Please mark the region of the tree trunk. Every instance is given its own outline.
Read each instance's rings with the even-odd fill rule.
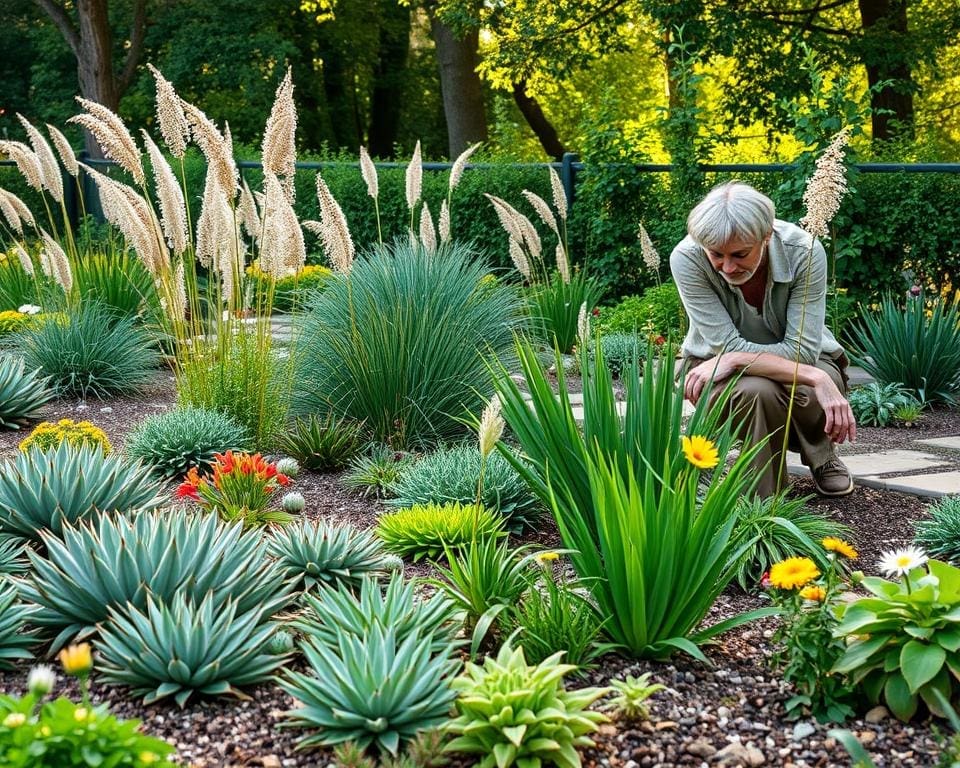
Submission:
[[[411,12],[394,0],[381,3],[383,16],[379,36],[379,55],[374,70],[374,81],[371,98],[371,109],[368,139],[370,154],[375,157],[387,157],[392,155],[398,135],[402,103],[401,87],[407,66],[410,42]]]
[[[545,152],[556,161],[561,161],[566,150],[559,138],[556,130],[544,113],[538,101],[527,93],[527,84],[524,79],[513,84],[513,95],[515,102],[530,128],[533,130]]]
[[[891,84],[872,92],[871,99],[873,140],[884,140],[892,138],[897,130],[909,136],[913,136],[914,116],[912,70],[904,57],[908,55],[904,46],[898,44],[898,38],[908,32],[907,0],[858,0],[864,37],[875,38],[864,48],[863,61],[867,71],[868,83],[872,88],[884,80],[891,80]],[[880,37],[884,40],[884,45],[879,44]]]
[[[442,99],[447,126],[449,155],[452,160],[471,144],[487,140],[488,134],[482,84],[477,70],[478,58],[479,30],[472,27],[459,38],[453,30],[431,14],[431,28],[436,48],[440,77]]]

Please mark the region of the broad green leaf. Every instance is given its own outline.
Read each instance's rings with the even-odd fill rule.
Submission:
[[[946,652],[938,645],[926,644],[915,640],[911,640],[903,646],[900,657],[901,672],[909,687],[911,694],[915,693],[926,683],[939,673],[946,659]]]

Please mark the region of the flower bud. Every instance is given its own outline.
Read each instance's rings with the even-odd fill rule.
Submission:
[[[865,575],[863,571],[858,570],[851,573],[850,576],[850,581],[852,585],[856,586],[862,583],[865,577]]]
[[[5,728],[13,729],[23,725],[26,721],[26,714],[19,712],[11,712],[3,719],[2,724]]]
[[[28,676],[27,686],[30,693],[38,697],[42,697],[51,692],[56,682],[56,675],[54,671],[50,666],[41,664],[31,669]]]
[[[86,677],[92,669],[93,665],[91,650],[88,643],[79,643],[81,644],[72,645],[60,651],[58,658],[67,674],[79,677]]]

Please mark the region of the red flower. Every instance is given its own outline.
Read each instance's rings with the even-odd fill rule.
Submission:
[[[663,345],[666,341],[665,337],[661,335],[658,335],[654,340],[654,344],[658,346]]]
[[[600,315],[600,309],[595,307],[592,311],[592,315],[595,317],[599,317]]]
[[[763,574],[760,581],[760,587],[765,590],[770,588],[772,583],[770,579],[770,573],[767,569]]]
[[[287,486],[290,481],[289,477],[285,475],[280,473],[275,474],[277,482],[282,486]]]

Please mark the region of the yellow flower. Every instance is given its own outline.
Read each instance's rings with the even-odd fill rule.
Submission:
[[[74,712],[74,719],[78,722],[83,722],[87,720],[88,714],[88,710],[83,707],[78,707]]]
[[[824,588],[817,585],[809,585],[800,590],[800,596],[805,600],[816,602],[823,602],[826,597],[826,592]]]
[[[44,725],[39,728],[39,733],[41,737],[45,738],[49,737],[52,733],[51,729],[48,725]]]
[[[836,552],[849,559],[856,559],[858,554],[851,544],[837,537],[826,537],[821,542],[823,547],[828,551]]]
[[[774,587],[781,589],[792,589],[803,586],[819,576],[820,572],[816,565],[810,558],[802,557],[792,557],[773,565],[770,570],[769,580]]]
[[[151,764],[156,762],[160,759],[155,753],[147,751],[139,753],[138,757],[139,761],[143,764]]]
[[[710,469],[716,466],[719,461],[718,452],[713,442],[707,438],[695,435],[691,437],[682,436],[682,449],[688,461],[696,467],[700,469]]]
[[[559,556],[557,552],[550,551],[546,551],[536,555],[535,559],[541,564],[557,560]]]
[[[2,722],[3,726],[11,729],[16,728],[22,725],[26,722],[26,715],[19,712],[12,712],[6,716]]]
[[[91,651],[89,644],[85,643],[81,643],[76,645],[72,645],[60,651],[58,658],[67,674],[82,677],[86,676],[93,667],[93,663]]]

